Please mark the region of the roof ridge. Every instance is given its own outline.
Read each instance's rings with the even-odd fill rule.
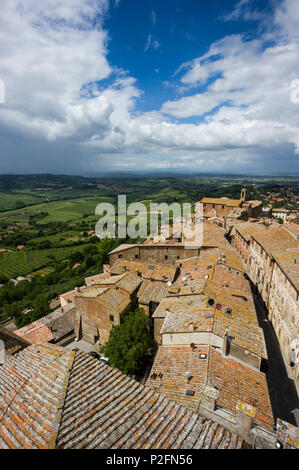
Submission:
[[[49,449],[53,449],[56,448],[56,442],[59,429],[61,422],[61,417],[64,405],[66,395],[70,376],[70,373],[72,369],[76,353],[76,350],[72,350],[70,357],[68,361],[68,366],[63,382],[64,390],[59,399],[59,403],[56,409],[53,425],[53,430],[50,437],[49,442]]]

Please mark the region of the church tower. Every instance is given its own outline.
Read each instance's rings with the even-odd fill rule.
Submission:
[[[246,188],[243,188],[241,191],[241,196],[240,198],[242,202],[245,202],[246,198]]]

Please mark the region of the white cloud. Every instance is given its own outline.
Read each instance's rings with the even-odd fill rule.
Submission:
[[[95,159],[97,154],[108,166],[119,165],[131,167],[140,165],[140,158],[148,166],[174,165],[179,168],[189,165],[216,169],[222,165],[247,165],[257,157],[278,154],[275,148],[284,149],[290,156],[292,149],[299,153],[299,107],[291,101],[292,81],[299,78],[299,59],[298,34],[293,22],[298,12],[295,0],[286,0],[273,15],[273,27],[277,32],[271,46],[267,46],[263,37],[248,41],[239,35],[229,36],[213,43],[206,54],[181,65],[170,85],[189,95],[176,100],[165,102],[160,111],[136,113],[136,101],[142,94],[134,79],[107,61],[107,32],[103,29],[102,20],[108,8],[108,0],[74,0],[67,2],[60,0],[37,1],[3,0],[0,21],[0,76],[6,86],[6,103],[1,105],[0,124],[7,135],[19,136],[30,141],[45,139],[52,146],[67,143],[81,150],[83,155]],[[158,48],[160,44],[149,35],[144,49]],[[182,118],[202,117],[199,124],[186,123]],[[110,79],[109,85],[103,85],[103,79]]]
[[[144,52],[147,52],[150,47],[153,47],[154,49],[158,49],[160,45],[158,41],[153,39],[151,34],[149,34],[147,38],[146,44],[144,50]]]
[[[156,24],[157,19],[156,12],[153,10],[152,9],[151,16],[151,22],[153,26]]]
[[[237,21],[241,18],[247,21],[250,20],[255,20],[255,21],[264,19],[265,17],[265,13],[257,9],[253,9],[252,6],[253,1],[247,0],[239,0],[236,4],[233,10],[229,13],[223,16],[224,21]]]
[[[144,49],[145,53],[149,48],[151,45],[152,40],[152,36],[150,33],[147,38],[146,44]]]

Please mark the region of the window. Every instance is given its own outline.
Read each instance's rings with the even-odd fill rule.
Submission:
[[[119,255],[119,259],[122,258],[123,255]]]
[[[168,255],[165,255],[165,260],[169,259],[168,258]]]
[[[138,259],[139,257],[139,255],[137,254],[135,254],[135,259]]]
[[[114,316],[112,315],[110,315],[110,321],[113,322],[114,322]]]

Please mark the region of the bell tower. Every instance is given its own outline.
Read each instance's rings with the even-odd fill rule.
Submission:
[[[242,202],[245,202],[246,198],[246,188],[244,188],[241,190],[241,194],[240,198]]]

